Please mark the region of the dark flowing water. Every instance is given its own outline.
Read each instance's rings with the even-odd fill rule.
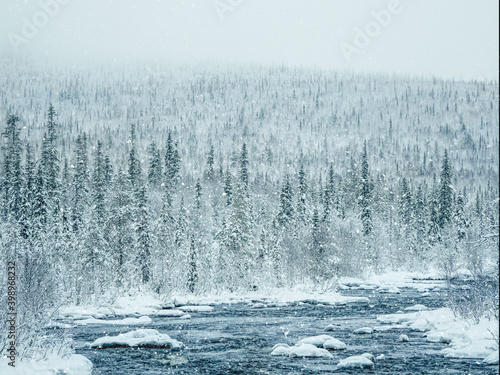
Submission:
[[[444,292],[430,292],[430,296],[424,297],[412,289],[402,289],[402,294],[380,294],[376,292],[359,290],[343,291],[344,295],[365,296],[370,298],[370,304],[357,303],[335,306],[327,306],[308,304],[296,304],[291,306],[256,309],[242,303],[216,306],[212,312],[191,313],[192,318],[188,320],[172,318],[153,318],[153,323],[143,327],[111,326],[84,326],[71,329],[78,347],[77,352],[89,358],[94,364],[94,374],[188,374],[350,374],[362,372],[370,374],[498,374],[497,366],[485,366],[480,360],[443,358],[439,351],[448,345],[427,342],[422,332],[413,332],[408,329],[393,329],[374,333],[370,335],[356,335],[352,333],[354,329],[365,326],[381,326],[376,320],[377,315],[392,313],[418,303],[434,308],[442,307],[444,303]],[[152,328],[184,343],[186,347],[180,351],[174,352],[168,349],[138,348],[89,349],[84,347],[84,343],[91,342],[99,337],[127,332],[137,328]],[[332,352],[334,359],[312,358],[292,358],[270,355],[272,347],[279,342],[294,345],[301,337],[328,334],[348,344],[347,350]],[[366,352],[385,355],[384,361],[376,361],[373,370],[336,370],[336,364],[342,359],[352,355],[358,355]],[[409,336],[410,342],[399,342],[398,338],[403,332]],[[324,327],[332,323],[337,328],[332,332],[324,332]]]

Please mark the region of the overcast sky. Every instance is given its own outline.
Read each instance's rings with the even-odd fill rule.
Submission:
[[[196,62],[281,63],[344,70],[418,74],[460,79],[498,79],[499,39],[498,0],[225,0],[25,0],[0,0],[0,52],[2,56],[24,54],[79,59],[84,58],[115,61],[132,60]]]

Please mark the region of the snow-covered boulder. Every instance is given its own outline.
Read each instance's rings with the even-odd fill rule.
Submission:
[[[406,311],[426,311],[430,309],[426,306],[421,304],[415,304],[417,305],[410,306],[404,309]]]
[[[332,339],[328,339],[328,340],[324,342],[323,347],[324,349],[335,350],[343,350],[347,348],[347,345],[343,342],[337,339],[333,338]]]
[[[344,359],[339,362],[336,369],[350,368],[354,368],[369,369],[373,368],[374,364],[372,361],[365,356],[359,355],[361,356],[352,356]]]
[[[400,294],[401,292],[401,291],[397,286],[393,285],[382,285],[384,286],[380,286],[377,290],[378,293],[396,294]]]
[[[189,305],[185,306],[182,306],[178,307],[178,309],[183,311],[190,312],[210,312],[214,309],[212,306],[202,305]]]
[[[362,327],[353,331],[354,334],[371,334],[373,333],[373,329],[370,327]]]
[[[319,347],[323,346],[325,342],[329,340],[334,339],[332,336],[328,335],[317,335],[319,336],[315,336],[307,337],[298,341],[296,345],[305,344],[310,344]]]
[[[291,348],[288,344],[285,344],[281,343],[275,345],[272,350],[271,355],[276,356],[289,356]]]
[[[404,342],[408,342],[410,341],[408,336],[405,334],[401,334],[399,337],[399,341]]]
[[[296,357],[316,357],[329,358],[333,358],[333,355],[325,349],[319,348],[311,344],[304,344],[306,343],[290,348],[289,356],[293,358]]]
[[[169,348],[175,350],[181,349],[184,345],[180,342],[169,337],[169,335],[160,333],[156,330],[152,329],[140,329],[115,336],[106,336],[97,339],[89,345],[92,348],[123,347],[146,347]]]
[[[483,363],[487,364],[488,365],[499,365],[499,350],[497,350],[493,352],[485,358],[484,357]]]
[[[164,309],[166,310],[161,310],[157,311],[156,315],[160,317],[181,317],[185,315],[186,313],[187,312],[177,309]]]
[[[334,326],[336,325],[330,324],[326,326],[324,330],[328,332],[329,331],[335,331],[336,327]]]

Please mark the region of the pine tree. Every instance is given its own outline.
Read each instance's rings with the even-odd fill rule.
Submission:
[[[171,187],[174,183],[179,171],[180,167],[180,158],[177,143],[174,144],[171,133],[169,131],[167,138],[165,158],[165,175],[166,179],[167,187]]]
[[[334,193],[334,176],[333,163],[331,163],[330,166],[329,170],[328,179],[326,183],[326,185],[323,196],[324,206],[323,217],[323,221],[327,220],[331,211],[333,207]]]
[[[148,149],[149,159],[148,182],[151,187],[156,188],[160,186],[162,178],[162,168],[160,152],[156,145],[154,141],[150,145]]]
[[[196,286],[198,282],[197,259],[198,256],[194,238],[194,236],[191,236],[191,239],[189,253],[189,267],[187,281],[187,288],[190,293],[194,293],[196,289]]]
[[[291,224],[294,219],[293,196],[293,192],[290,180],[288,174],[286,174],[284,182],[281,190],[280,197],[280,202],[279,209],[277,217],[278,223],[282,226],[287,226]]]
[[[151,273],[151,238],[149,220],[150,222],[147,204],[146,188],[143,186],[139,189],[138,198],[138,216],[136,220],[137,224],[137,247],[138,257],[137,261],[141,268],[140,276],[142,284],[146,284],[150,281]]]
[[[132,140],[131,148],[129,152],[128,165],[128,174],[129,178],[132,188],[136,190],[139,189],[139,185],[141,184],[142,174],[141,166],[137,154],[135,142]],[[135,134],[134,126],[132,124],[131,133],[131,137],[134,141],[135,138],[134,134]]]
[[[402,180],[400,192],[399,208],[399,212],[401,219],[402,224],[406,226],[407,228],[411,225],[413,212],[412,199],[411,192],[405,177]]]
[[[242,147],[240,156],[239,160],[240,168],[240,180],[245,191],[248,192],[249,179],[248,168],[249,163],[248,158],[247,146],[245,142]]]
[[[198,178],[195,188],[195,206],[198,211],[199,209],[200,211],[201,207],[202,187],[199,179]]]
[[[440,228],[443,228],[446,224],[450,222],[452,216],[453,194],[453,190],[451,184],[451,167],[448,158],[448,153],[445,148],[442,164],[441,176],[439,195],[439,218],[438,222]]]
[[[58,204],[57,199],[59,184],[59,174],[60,170],[59,165],[59,158],[56,146],[57,135],[55,119],[56,113],[51,103],[48,110],[47,132],[44,136],[42,148],[42,157],[41,162],[43,169],[43,175],[44,185],[47,196],[47,203],[50,207],[51,212],[57,212],[57,208]]]
[[[20,139],[20,131],[18,127],[19,117],[14,115],[10,115],[7,120],[7,126],[3,134],[7,141],[4,150],[4,158],[2,168],[3,175],[1,179],[3,195],[4,215],[7,219],[11,215],[18,220],[21,201],[22,173],[21,172],[21,159],[22,147]]]
[[[371,208],[372,188],[369,173],[369,169],[367,157],[366,142],[365,140],[363,150],[361,170],[361,196],[360,194],[359,204],[361,208],[361,218],[363,226],[363,235],[368,236],[372,231],[372,213]]]
[[[88,160],[87,141],[85,133],[77,136],[76,145],[76,160],[74,180],[75,196],[74,194],[73,220],[73,228],[76,233],[80,230],[83,223],[85,213],[89,203],[89,169]]]
[[[224,194],[226,197],[226,204],[229,206],[231,204],[232,198],[232,179],[231,174],[228,169],[227,169],[225,173],[224,184]]]
[[[207,169],[205,175],[206,179],[210,181],[214,180],[215,176],[214,165],[214,153],[215,153],[213,145],[210,145],[210,149],[207,156],[207,163],[206,161]]]
[[[298,183],[299,181],[298,189],[297,212],[297,216],[300,222],[305,222],[306,218],[306,201],[307,197],[308,189],[307,181],[303,165],[301,163],[298,178]]]

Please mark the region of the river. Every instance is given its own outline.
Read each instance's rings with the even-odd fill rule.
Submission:
[[[185,319],[152,317],[153,322],[143,327],[154,329],[184,343],[187,347],[175,353],[167,349],[149,348],[124,348],[88,349],[85,344],[105,335],[115,335],[139,328],[123,326],[81,326],[71,329],[78,353],[90,359],[94,365],[93,374],[127,375],[138,374],[283,374],[352,374],[356,373],[377,374],[461,374],[498,374],[497,366],[486,366],[478,359],[455,359],[443,357],[439,352],[448,344],[427,342],[423,332],[413,332],[408,329],[393,329],[377,331],[370,335],[353,335],[353,329],[365,326],[381,326],[376,320],[377,315],[394,313],[414,304],[423,304],[430,308],[443,307],[445,298],[445,291],[431,291],[426,297],[414,289],[402,288],[400,294],[383,294],[370,290],[351,290],[341,291],[344,295],[369,297],[370,302],[331,306],[306,303],[298,303],[284,307],[253,308],[245,303],[241,303],[215,306],[213,311],[191,313],[192,319]],[[346,350],[332,352],[334,359],[312,358],[290,358],[270,355],[273,346],[278,343],[294,344],[302,337],[329,334],[349,345]],[[373,369],[336,370],[335,366],[342,358],[367,352],[377,356],[384,353],[386,359],[377,361]],[[409,336],[409,342],[401,342],[397,339],[402,332]],[[336,325],[334,332],[325,332],[324,328],[330,324]]]

